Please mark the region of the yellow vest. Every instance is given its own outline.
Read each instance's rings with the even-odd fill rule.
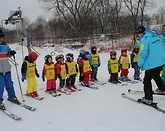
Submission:
[[[55,71],[54,64],[53,63],[49,65],[45,64],[44,65],[44,66],[46,70],[46,79],[48,80],[56,78],[55,77]]]
[[[92,61],[91,59],[92,63],[93,64],[98,64],[98,54],[91,54]]]
[[[134,53],[135,57],[134,55],[133,62],[138,62],[139,54],[138,52],[138,54]]]
[[[90,65],[88,60],[83,60],[84,65],[83,66],[83,73],[90,71]]]
[[[76,62],[74,61],[70,62],[66,62],[68,68],[68,72],[70,76],[71,75],[78,73],[76,71]]]
[[[31,63],[25,60],[24,60],[27,64],[26,77],[27,78],[35,77],[35,72],[36,62]]]
[[[63,64],[59,67],[61,67],[60,75],[62,79],[65,79],[67,74],[66,73],[66,68],[65,64]]]
[[[121,56],[122,62],[122,69],[128,69],[129,67],[129,60],[128,56],[124,57],[126,56]]]
[[[113,59],[115,60],[111,59],[110,58],[111,71],[111,73],[118,73],[119,67],[118,59]]]

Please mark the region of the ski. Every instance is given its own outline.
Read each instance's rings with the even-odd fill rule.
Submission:
[[[102,85],[106,84],[106,82],[96,81],[93,82],[100,85]]]
[[[23,118],[15,114],[10,112],[6,109],[5,110],[1,110],[2,112],[11,118],[15,120],[19,120]]]
[[[128,92],[131,94],[144,93],[144,91],[137,90],[129,89],[128,88]],[[165,96],[164,94],[156,93],[153,91],[153,95],[160,95]]]
[[[138,83],[138,81],[130,80],[131,81],[126,81],[127,83],[134,84]]]
[[[11,102],[13,103],[20,106],[25,108],[26,109],[31,111],[35,111],[36,109],[36,108],[23,103],[17,103]]]
[[[86,86],[82,84],[79,85],[85,87],[96,90],[100,89],[96,86],[92,85]]]
[[[111,84],[124,86],[128,85],[128,83],[120,82],[121,83],[117,82],[119,83],[114,83],[110,82]]]
[[[76,86],[71,88],[75,89],[77,91],[81,91],[81,89],[76,87]]]
[[[36,109],[36,108],[23,103],[19,102],[20,103],[15,103],[9,100],[11,103],[18,105],[25,108],[26,109],[31,111],[35,111]],[[4,97],[7,101],[7,97],[5,96]]]
[[[57,91],[63,93],[67,95],[71,95],[71,92],[68,91],[63,88],[59,89],[57,89]]]
[[[39,97],[32,97],[26,94],[24,95],[27,96],[27,97],[35,99],[40,101],[44,99],[43,95],[42,97],[37,96]]]
[[[158,107],[157,103],[155,102],[154,102],[151,104],[144,103],[144,102],[140,100],[142,99],[135,99],[126,95],[125,93],[120,94],[122,95],[122,97],[134,102],[143,104],[151,107],[165,114],[165,110],[162,109]]]
[[[44,91],[48,94],[49,94],[54,97],[61,96],[61,94],[56,92],[57,93],[50,91],[51,92]]]

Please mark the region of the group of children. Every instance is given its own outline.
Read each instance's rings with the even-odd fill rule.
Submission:
[[[50,55],[46,55],[44,59],[45,59],[45,61],[42,72],[42,79],[44,83],[46,77],[46,92],[51,93],[49,94],[56,93],[56,91],[58,91],[62,92],[67,91],[74,91],[78,89],[75,85],[76,75],[77,77],[79,71],[80,75],[80,79],[79,80],[83,86],[89,86],[90,75],[91,73],[91,81],[93,81],[97,80],[97,70],[101,63],[100,62],[100,58],[97,52],[97,48],[95,46],[91,48],[91,52],[89,55],[89,52],[84,50],[80,51],[79,57],[76,64],[74,59],[74,55],[71,53],[66,54],[65,59],[63,54],[58,55],[54,58],[56,59],[56,63],[55,64],[52,60],[52,56]],[[36,68],[36,62],[35,62],[38,57],[38,55],[34,52],[30,52],[28,56],[26,56],[22,65],[21,71],[22,75],[22,81],[23,83],[26,78],[27,82],[27,95],[33,97],[38,97],[37,88],[37,84],[35,76],[40,77]],[[59,80],[59,86],[56,90],[56,83],[57,77]]]
[[[110,77],[109,82],[117,84],[118,83],[122,83],[119,81],[130,81],[130,78],[129,80],[128,76],[130,65],[131,63],[131,67],[134,68],[134,80],[140,80],[140,67],[139,69],[137,65],[139,54],[139,48],[140,48],[138,44],[136,44],[135,43],[134,48],[130,56],[130,61],[128,56],[127,54],[127,50],[126,48],[122,48],[121,51],[121,55],[120,55],[118,60],[116,57],[117,53],[115,51],[111,51],[110,54],[110,58],[108,62],[108,71],[110,75]],[[120,72],[120,78],[118,78],[118,72]]]
[[[90,86],[89,81],[93,82],[98,81],[97,78],[97,71],[101,64],[101,62],[96,46],[92,46],[91,48],[91,52],[90,53],[84,49],[80,50],[77,62],[74,59],[74,55],[71,53],[66,54],[65,59],[63,54],[58,55],[55,57],[56,61],[56,63],[53,62],[52,57],[51,55],[47,55],[44,57],[45,61],[42,72],[42,79],[44,83],[46,77],[46,92],[51,93],[49,94],[56,93],[56,91],[59,91],[63,92],[66,91],[74,91],[78,89],[75,85],[76,78],[79,73],[79,82],[80,82],[82,86]],[[118,60],[116,57],[117,53],[115,51],[111,51],[110,54],[110,58],[108,62],[108,71],[110,75],[110,77],[109,82],[114,83],[116,84],[121,82],[118,80],[125,81],[129,81],[128,75],[129,71],[128,70],[130,67],[129,58],[127,55],[127,49],[123,48],[122,50],[121,48],[121,54]],[[28,84],[27,87],[27,95],[31,96],[32,97],[38,97],[37,88],[37,84],[35,76],[40,77],[36,68],[36,62],[35,62],[38,56],[35,52],[30,52],[28,56],[26,56],[22,65],[21,71],[22,75],[22,82],[26,79]],[[138,80],[140,79],[139,74],[140,76],[139,70],[137,70],[137,63],[139,52],[139,45],[135,43],[133,51],[130,58],[131,58],[131,63],[132,69],[133,67],[135,71],[134,75],[134,79]],[[56,83],[57,77],[59,80],[59,86],[56,90]],[[120,74],[120,79],[118,76],[118,72],[122,72]]]

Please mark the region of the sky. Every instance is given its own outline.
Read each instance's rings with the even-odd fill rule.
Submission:
[[[28,18],[32,22],[36,20],[38,16],[42,15],[46,17],[46,18],[50,18],[50,12],[46,12],[42,7],[41,3],[38,2],[38,0],[1,0],[0,7],[1,12],[0,15],[0,20],[7,19],[9,16],[10,10],[17,10],[19,6],[20,8],[21,6],[21,8],[23,15],[24,16]]]
[[[36,20],[38,16],[42,15],[46,17],[48,20],[51,16],[51,13],[50,12],[46,12],[42,7],[41,3],[38,2],[38,0],[1,0],[0,7],[1,12],[0,15],[0,21],[4,20],[2,19],[7,19],[9,15],[11,9],[12,10],[17,10],[19,6],[20,8],[21,6],[21,9],[23,13],[23,15],[27,17],[29,20],[30,18],[30,22],[32,22]],[[157,0],[154,2],[158,4],[157,8],[161,6],[162,6],[162,4],[164,0]],[[153,13],[153,12],[157,10],[155,9],[150,9],[152,10],[148,11]]]

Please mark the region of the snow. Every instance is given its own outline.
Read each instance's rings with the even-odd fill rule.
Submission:
[[[40,96],[44,96],[44,100],[40,101],[24,96],[23,95],[26,104],[36,107],[37,109],[36,111],[32,112],[9,102],[10,101],[4,100],[5,105],[8,110],[20,116],[22,116],[22,120],[16,121],[10,118],[1,112],[0,113],[1,118],[0,123],[0,130],[3,131],[21,131],[19,130],[28,131],[91,131],[133,131],[163,131],[164,129],[165,115],[162,113],[155,110],[150,107],[141,104],[137,104],[121,97],[121,93],[123,92],[129,95],[134,98],[139,98],[143,97],[143,94],[128,94],[127,91],[129,88],[133,89],[142,90],[144,85],[140,82],[135,84],[129,84],[125,86],[116,85],[108,83],[102,86],[98,85],[99,90],[94,90],[87,88],[83,87],[79,87],[83,91],[78,91],[68,95],[63,94],[59,97],[53,97],[46,93],[45,92],[45,84],[40,77],[38,80],[38,92]],[[44,56],[51,53],[55,51],[55,56],[61,53],[66,54],[70,52],[74,54],[76,61],[79,51],[80,50],[72,50],[60,47],[58,52],[56,47],[51,47],[49,48],[45,47],[42,48],[38,47],[34,48],[41,54],[37,60],[37,68],[41,76],[44,60]],[[107,62],[109,58],[109,53],[100,53],[102,63],[99,69],[98,74],[98,80],[105,82],[109,79],[109,75],[107,69]],[[21,72],[20,74],[21,65],[23,60],[22,56],[21,45],[15,44],[10,46],[11,48],[17,51],[16,58],[18,65],[19,76],[21,79]],[[12,77],[18,99],[22,102],[22,99],[16,73],[15,67],[16,66],[12,65]],[[165,109],[164,98],[163,96],[154,96],[154,101],[158,102],[158,104],[161,108]],[[26,91],[26,80],[25,82],[21,82],[21,86],[24,94]],[[132,79],[133,75],[133,69],[130,69],[129,77]],[[24,55],[26,55],[28,50],[24,46]],[[145,72],[141,72],[141,77],[143,78]],[[157,88],[153,81],[153,89]],[[78,77],[76,83],[78,86]],[[59,82],[57,80],[57,88]],[[118,55],[121,53],[118,51]],[[53,58],[55,62],[55,58],[53,57]],[[3,94],[6,95],[6,92]]]

